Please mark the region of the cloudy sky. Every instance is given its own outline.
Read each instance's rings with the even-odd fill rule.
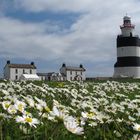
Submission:
[[[136,26],[135,33],[140,34],[140,0],[71,0],[0,0],[0,70],[2,74],[3,68],[7,60],[11,60],[11,62],[16,63],[29,63],[34,60],[39,72],[48,72],[53,71],[57,72],[64,61],[68,65],[79,66],[79,64],[83,64],[87,70],[87,76],[112,76],[113,72],[113,66],[116,60],[116,37],[120,32],[119,25],[121,25],[123,16],[127,14],[132,17],[132,21]]]

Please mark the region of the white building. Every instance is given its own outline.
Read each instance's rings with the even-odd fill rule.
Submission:
[[[82,66],[84,65],[79,64],[81,65],[79,67],[67,66],[65,65],[67,64],[62,64],[62,67],[60,68],[60,72],[63,77],[65,77],[65,80],[72,81],[73,80],[82,81],[86,79],[85,74],[86,69]]]
[[[65,77],[64,76],[63,77],[61,73],[49,72],[51,73],[47,73],[47,80],[50,81],[66,81]]]
[[[37,80],[38,81],[43,80],[36,74],[23,74],[21,75],[19,80],[29,81],[33,81]]]
[[[135,26],[132,24],[131,23],[131,18],[127,16],[126,15],[123,19],[123,24],[124,25],[120,26],[121,32],[121,34],[117,36],[117,61],[114,66],[114,77],[127,77],[140,78],[140,40],[138,36],[137,35],[133,35],[133,31]]]
[[[42,81],[48,80],[47,79],[47,73],[37,73],[37,74]]]
[[[16,80],[20,80],[20,77],[24,74],[36,74],[36,65],[35,67],[34,62],[31,62],[31,64],[13,64],[9,62],[11,61],[7,61],[7,63],[4,68],[4,79],[10,80],[14,80],[12,81]]]
[[[64,79],[66,78],[62,76],[61,73],[50,72],[48,73],[37,73],[37,74],[42,81],[67,81]]]

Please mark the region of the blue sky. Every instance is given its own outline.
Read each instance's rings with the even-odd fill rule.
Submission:
[[[29,63],[33,60],[38,68],[38,72],[51,72],[53,71],[58,72],[60,67],[64,62],[68,65],[78,66],[82,63],[85,67],[87,69],[86,74],[88,76],[113,76],[113,66],[116,60],[116,37],[120,32],[119,25],[121,25],[123,16],[127,13],[132,17],[132,21],[136,26],[135,34],[140,34],[140,10],[139,8],[140,2],[136,0],[113,0],[115,1],[109,0],[106,1],[102,0],[35,0],[0,0],[0,69],[0,73],[3,74],[3,68],[7,60],[11,60],[11,63]]]

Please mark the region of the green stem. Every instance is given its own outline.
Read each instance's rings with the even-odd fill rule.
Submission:
[[[105,134],[105,124],[103,124],[103,136],[104,140],[106,139]]]
[[[115,119],[114,122],[116,126],[117,127],[120,134],[123,132],[122,130],[117,123]]]
[[[2,127],[2,122],[0,122],[0,140],[3,140],[3,136]]]
[[[47,125],[45,123],[45,136],[44,136],[46,140],[47,138]]]
[[[136,140],[139,140],[140,135],[139,133]]]
[[[57,131],[58,131],[58,127],[59,127],[61,123],[59,123],[55,125],[54,130],[53,128],[51,135],[52,133],[51,137],[53,138]]]

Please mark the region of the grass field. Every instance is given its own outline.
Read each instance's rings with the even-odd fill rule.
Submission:
[[[37,82],[32,83],[30,82],[21,82],[1,81],[0,84],[0,124],[0,140],[17,140],[21,139],[30,140],[138,140],[140,132],[140,80],[124,79],[125,80],[120,79],[116,81],[107,81],[81,82],[82,83],[74,82],[47,82],[49,83]]]

